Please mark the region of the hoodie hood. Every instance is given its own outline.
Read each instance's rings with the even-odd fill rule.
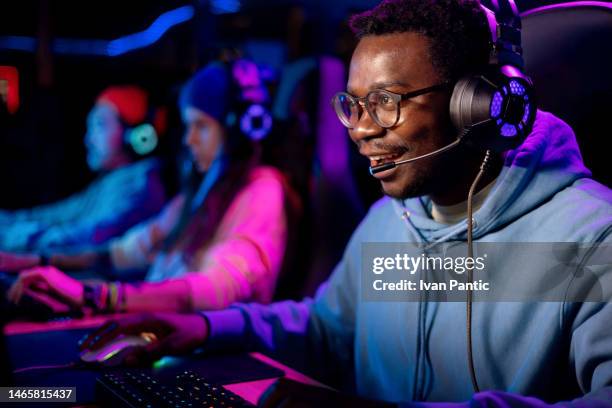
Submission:
[[[584,166],[574,133],[568,125],[550,113],[538,111],[532,132],[519,147],[506,153],[503,167],[492,189],[483,204],[474,214],[475,225],[473,230],[474,238],[477,239],[498,227],[513,221],[547,201],[555,194],[573,183],[578,179],[591,176],[591,172]],[[410,222],[427,241],[444,241],[450,239],[465,239],[467,226],[466,219],[455,225],[447,225],[438,223],[432,219],[427,210],[430,204],[428,196],[403,200],[394,200],[401,211],[410,214]]]

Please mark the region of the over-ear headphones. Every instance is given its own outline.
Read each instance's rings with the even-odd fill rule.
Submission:
[[[156,108],[150,108],[143,122],[135,126],[131,126],[124,124],[124,144],[130,153],[135,155],[137,157],[145,156],[152,153],[157,147],[159,143],[159,136],[155,126],[160,120],[163,121],[161,117],[164,113],[162,109]]]
[[[226,124],[229,129],[237,129],[241,134],[254,141],[259,141],[266,137],[272,129],[273,121],[269,108],[269,96],[260,75],[258,66],[253,62],[245,59],[238,59],[232,63],[229,69],[233,83],[233,94],[226,119]]]
[[[513,0],[491,0],[494,12],[481,4],[482,9],[486,15],[491,33],[492,49],[488,67],[482,73],[461,78],[454,87],[450,102],[450,116],[453,123],[467,143],[480,148],[500,152],[516,148],[530,132],[535,119],[536,104],[532,80],[522,72],[524,67],[521,44],[521,23],[518,10]]]

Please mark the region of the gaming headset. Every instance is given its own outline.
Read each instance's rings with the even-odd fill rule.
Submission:
[[[253,141],[259,141],[263,139],[270,133],[273,124],[273,120],[268,106],[269,96],[260,76],[259,69],[254,62],[244,59],[239,59],[230,64],[229,68],[233,85],[231,102],[226,117],[226,126],[230,129],[236,129],[244,136]]]
[[[523,73],[524,62],[522,57],[521,38],[521,24],[518,10],[513,0],[491,0],[494,12],[480,3],[481,8],[486,16],[491,34],[491,51],[488,65],[481,73],[464,77],[458,80],[453,89],[449,108],[451,120],[458,133],[457,139],[448,145],[426,154],[408,159],[371,166],[369,170],[372,175],[401,165],[441,154],[463,143],[479,149],[494,152],[502,152],[518,147],[530,132],[534,122],[536,113],[536,104],[533,85],[531,79]]]
[[[535,118],[536,106],[533,86],[530,78],[523,73],[524,64],[521,45],[521,23],[518,10],[513,0],[491,0],[493,11],[481,4],[482,9],[486,15],[491,33],[492,50],[487,68],[482,73],[462,78],[455,84],[450,102],[450,114],[453,124],[461,133],[468,143],[483,149],[501,152],[515,148],[520,145],[531,130]]]

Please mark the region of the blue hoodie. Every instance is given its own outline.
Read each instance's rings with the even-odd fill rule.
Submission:
[[[458,302],[366,302],[361,299],[361,244],[372,242],[440,242],[466,239],[466,221],[451,225],[439,224],[432,219],[427,209],[430,203],[427,197],[399,201],[386,197],[375,204],[353,235],[340,262],[327,282],[320,287],[314,300],[280,302],[271,305],[239,304],[228,310],[204,313],[210,323],[210,335],[207,345],[212,348],[237,348],[263,351],[323,380],[366,397],[410,405],[412,401],[423,401],[416,406],[429,407],[508,406],[543,407],[558,401],[573,401],[578,406],[612,406],[612,303],[538,302],[473,302],[472,330],[475,370],[482,392],[473,394],[466,356],[466,304]],[[612,226],[612,192],[591,179],[582,161],[574,135],[569,127],[551,114],[539,111],[533,131],[520,147],[507,153],[504,166],[487,198],[475,214],[474,240],[484,242],[551,242],[610,243]],[[534,261],[530,275],[535,286],[541,283],[540,269]],[[598,266],[608,279],[612,273],[609,263]],[[502,267],[511,274],[513,259],[508,258]]]

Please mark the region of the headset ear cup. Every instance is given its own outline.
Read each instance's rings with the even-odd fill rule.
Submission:
[[[507,77],[501,73],[495,74],[466,77],[458,81],[454,88],[449,107],[451,120],[458,132],[466,137],[466,143],[484,150],[490,149],[497,152],[501,152],[515,148],[522,142],[531,128],[535,114],[532,91],[528,81],[515,77]]]
[[[252,141],[259,141],[266,137],[272,128],[273,120],[269,111],[262,104],[251,104],[244,112],[240,119],[240,123],[239,124],[241,132],[249,137]]]
[[[470,77],[464,77],[459,80],[455,85],[451,96],[449,108],[450,110],[450,116],[453,126],[459,131],[466,128],[462,106],[463,96],[470,80]]]
[[[450,116],[453,124],[458,131],[472,127],[490,119],[490,114],[489,114],[492,97],[495,89],[492,83],[486,80],[481,76],[471,76],[460,79],[454,87],[450,102]]]
[[[158,136],[154,127],[150,123],[145,123],[132,128],[131,128],[126,131],[126,142],[134,153],[139,156],[143,156],[149,154],[154,151],[158,143]]]

